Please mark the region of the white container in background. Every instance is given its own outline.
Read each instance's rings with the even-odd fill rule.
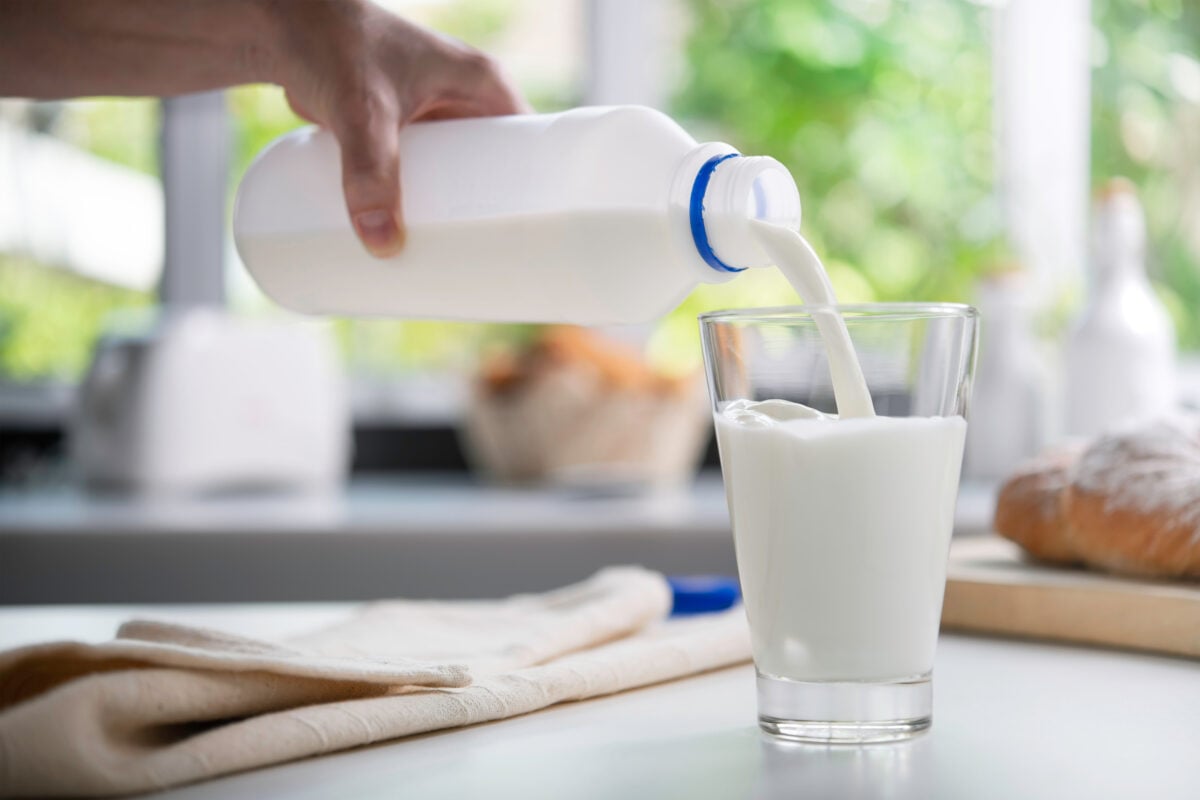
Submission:
[[[724,282],[743,269],[769,264],[748,230],[750,219],[762,219],[798,229],[801,211],[797,188],[789,172],[773,158],[740,156],[729,144],[698,143],[670,118],[647,107],[584,107],[562,113],[419,123],[404,128],[400,134],[402,201],[407,240],[401,253],[383,261],[370,256],[356,238],[342,196],[339,145],[330,133],[311,128],[291,133],[272,144],[251,165],[238,191],[233,228],[239,253],[260,287],[280,305],[309,314],[599,324],[643,323],[667,313],[699,284]]]
[[[1087,303],[1068,336],[1065,355],[1065,431],[1068,435],[1091,436],[1120,425],[1169,412],[1177,408],[1176,341],[1173,323],[1147,278],[1145,264],[1146,226],[1143,210],[1131,184],[1116,179],[1105,186],[1097,196],[1092,219],[1090,281]]]
[[[972,423],[967,432],[964,475],[974,479],[997,480],[1005,478],[1024,460],[1037,454],[1046,442],[1049,419],[1047,396],[1048,375],[1032,331],[1026,275],[1020,272],[1004,272],[984,278],[978,286],[977,306],[981,319],[979,352],[972,394]]]

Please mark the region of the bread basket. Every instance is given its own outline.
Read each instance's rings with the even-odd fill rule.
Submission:
[[[636,352],[583,329],[557,326],[541,330],[532,343],[519,352],[496,353],[487,358],[471,388],[462,431],[463,447],[472,466],[490,480],[511,484],[551,484],[634,489],[678,485],[691,479],[710,437],[711,426],[698,376],[667,377],[650,368]]]

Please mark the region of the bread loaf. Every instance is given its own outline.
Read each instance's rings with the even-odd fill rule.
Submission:
[[[1000,488],[994,521],[995,531],[1021,545],[1033,558],[1060,563],[1081,562],[1091,567],[1115,573],[1141,576],[1200,578],[1200,418],[1177,417],[1155,421],[1101,436],[1084,447],[1071,447],[1050,452],[1024,466]]]

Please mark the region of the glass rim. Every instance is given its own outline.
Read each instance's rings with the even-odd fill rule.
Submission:
[[[700,323],[744,322],[756,323],[779,323],[811,321],[815,312],[833,310],[843,315],[850,315],[850,321],[859,321],[863,319],[897,321],[924,319],[953,318],[975,319],[980,315],[977,309],[965,303],[933,302],[878,302],[870,303],[823,305],[799,305],[716,310],[697,315]]]

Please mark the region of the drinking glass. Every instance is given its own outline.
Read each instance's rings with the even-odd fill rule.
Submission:
[[[756,670],[760,727],[774,736],[794,741],[862,743],[905,739],[930,727],[932,716],[932,669],[940,617],[976,346],[977,313],[965,305],[899,303],[722,311],[700,316],[706,369]],[[877,417],[838,419],[829,359],[817,322],[823,315],[826,334],[832,314],[842,316]]]

